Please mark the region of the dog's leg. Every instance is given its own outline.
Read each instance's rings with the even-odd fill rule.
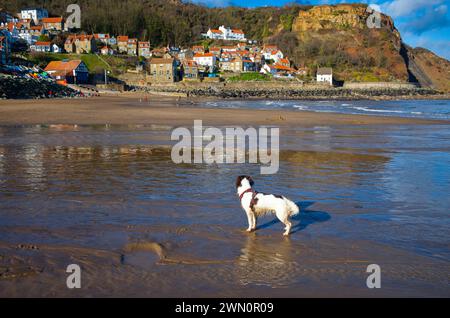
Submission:
[[[290,221],[286,220],[284,224],[286,225],[285,228],[285,232],[283,234],[284,236],[288,236],[290,234],[291,226],[292,228],[292,223]]]
[[[257,219],[255,213],[253,212],[251,212],[252,222],[252,230],[255,230],[256,228],[256,223]]]
[[[283,234],[284,236],[288,236],[290,233],[291,228],[292,224],[291,223],[288,219],[288,217],[287,213],[283,212],[285,211],[281,209],[279,211],[277,208],[276,213],[276,215],[279,220],[285,225],[285,230]]]
[[[247,216],[248,220],[248,225],[249,223],[247,230],[245,231],[250,232],[251,232],[253,228],[253,212],[251,211],[246,211]]]

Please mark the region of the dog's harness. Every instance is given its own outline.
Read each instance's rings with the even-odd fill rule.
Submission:
[[[256,196],[258,193],[258,192],[253,190],[252,188],[248,188],[248,189],[244,191],[244,192],[240,194],[239,198],[242,204],[242,199],[244,195],[244,194],[248,193],[252,193],[252,195],[250,203],[250,208],[252,211],[255,204],[256,206],[257,201]]]

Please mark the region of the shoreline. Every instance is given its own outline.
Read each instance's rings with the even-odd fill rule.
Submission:
[[[448,120],[407,118],[403,117],[330,113],[321,113],[309,111],[283,110],[265,110],[195,107],[195,104],[212,98],[201,98],[197,97],[190,99],[167,96],[139,94],[132,94],[128,93],[117,96],[103,96],[86,99],[47,99],[25,100],[0,100],[0,125],[71,124],[89,125],[94,124],[150,124],[191,125],[195,119],[202,119],[206,125],[267,125],[272,124],[281,126],[290,125],[300,125],[309,126],[321,124],[328,125],[413,124],[450,124]],[[149,100],[144,100],[145,96]]]

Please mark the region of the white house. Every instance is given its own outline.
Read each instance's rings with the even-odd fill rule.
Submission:
[[[320,83],[326,83],[332,86],[333,82],[332,68],[326,67],[323,68],[318,68],[317,71],[317,82]]]
[[[212,53],[196,53],[193,58],[196,63],[201,66],[206,67],[210,67],[210,69],[214,68],[214,67],[216,63],[216,56]]]
[[[56,44],[52,44],[51,51],[54,53],[62,53],[62,49],[57,45]]]
[[[36,25],[39,21],[40,20],[43,18],[48,18],[48,12],[46,9],[38,8],[27,8],[21,10],[21,19],[32,19]]]
[[[281,50],[277,49],[273,50],[269,49],[265,49],[263,52],[264,59],[267,60],[274,60],[272,61],[277,62],[285,57]]]
[[[30,50],[32,51],[39,52],[51,52],[51,42],[47,41],[37,41],[34,45],[30,46]]]
[[[232,29],[228,27],[226,27],[222,25],[217,29],[209,29],[207,33],[204,36],[211,39],[221,40],[242,41],[246,41],[245,34],[242,29]]]

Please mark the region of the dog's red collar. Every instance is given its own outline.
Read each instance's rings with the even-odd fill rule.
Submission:
[[[251,189],[253,188],[249,188],[246,190],[242,193],[241,193],[239,197],[239,198],[241,202],[244,195],[245,194],[250,192],[254,193],[255,192]]]

